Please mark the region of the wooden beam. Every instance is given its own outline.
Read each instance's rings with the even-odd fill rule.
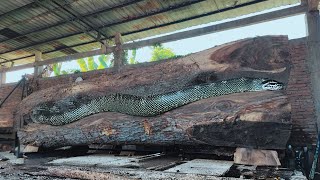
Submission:
[[[123,41],[120,33],[116,33],[114,40],[115,38],[115,46],[116,44],[114,51],[114,67],[117,71],[118,70],[124,65],[123,57],[124,55],[123,48]]]
[[[319,4],[320,0],[307,0],[308,8],[309,11],[317,11],[318,9]]]
[[[305,13],[309,8],[305,5],[299,5],[301,6],[296,6],[267,13],[254,16],[232,21],[200,28],[182,32],[172,34],[156,38],[129,43],[123,44],[123,49],[133,49],[153,45],[157,43],[164,43],[183,39],[195,37],[208,34],[237,28],[241,27],[274,20],[287,17]],[[64,62],[76,59],[81,58],[103,54],[113,52],[115,47],[106,48],[107,50],[100,49],[87,52],[79,53],[67,56],[50,59],[43,61],[39,62],[38,65],[46,65],[55,63],[60,62]],[[12,71],[19,70],[27,68],[34,67],[33,63],[26,64],[12,67],[13,68],[0,69],[0,71]]]
[[[308,54],[307,63],[311,79],[311,85],[315,109],[318,132],[320,132],[320,93],[319,95],[320,89],[320,70],[319,72],[320,66],[320,50],[319,52],[320,46],[320,21],[319,12],[318,10],[316,11],[311,11],[306,14],[307,29],[308,37],[307,35]]]
[[[38,62],[42,61],[42,53],[39,51],[38,50],[35,54],[35,61],[34,65],[35,63],[34,70],[34,77],[36,78],[41,75],[43,70],[43,66],[42,65],[38,65]]]
[[[4,84],[6,83],[6,72],[0,72],[0,87]]]

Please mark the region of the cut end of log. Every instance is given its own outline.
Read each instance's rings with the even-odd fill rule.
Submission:
[[[279,160],[277,152],[272,150],[261,150],[245,148],[237,148],[235,153],[234,154],[234,163],[237,164],[249,165],[258,166],[281,166],[280,160]]]

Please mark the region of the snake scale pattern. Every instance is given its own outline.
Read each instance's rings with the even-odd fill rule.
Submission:
[[[87,116],[98,113],[111,111],[137,116],[155,116],[179,107],[202,99],[229,94],[253,91],[274,90],[279,90],[283,88],[283,84],[276,81],[257,78],[241,78],[237,79],[232,79],[224,81],[220,81],[193,86],[182,90],[168,93],[148,96],[138,96],[134,95],[117,93],[82,101],[76,98],[71,98],[65,99],[55,102],[49,102],[41,104],[32,109],[31,118],[32,122],[54,125],[62,125],[74,122]]]

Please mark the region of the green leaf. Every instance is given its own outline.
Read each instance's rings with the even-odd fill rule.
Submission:
[[[64,75],[69,74],[67,71],[64,70],[60,72],[63,74]]]
[[[53,71],[55,76],[57,76],[61,75],[61,68],[62,64],[60,63],[56,63],[54,64],[53,65]]]
[[[98,69],[103,69],[108,67],[107,63],[108,61],[107,56],[103,55],[101,55],[98,57],[99,63]]]
[[[137,50],[136,49],[132,49],[132,56],[129,61],[129,64],[137,64],[138,62],[136,59],[136,52]]]
[[[88,68],[86,62],[83,58],[79,59],[78,58],[77,62],[80,67],[82,73],[83,72],[87,72],[88,70]]]
[[[89,57],[88,60],[88,68],[89,70],[93,70],[97,69],[98,66],[95,62],[93,57]]]
[[[176,57],[175,53],[169,48],[164,48],[162,44],[157,44],[152,47],[153,50],[152,53],[151,61],[156,61],[164,59],[168,59],[171,58]]]
[[[128,64],[128,50],[124,50],[123,53],[122,60],[123,64]]]

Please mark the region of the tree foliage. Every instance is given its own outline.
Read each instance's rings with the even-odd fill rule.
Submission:
[[[98,69],[103,69],[108,67],[107,62],[108,64],[109,55],[101,55],[98,57],[99,65],[97,68]]]
[[[152,56],[150,61],[153,62],[151,61],[156,61],[166,59],[172,58],[176,57],[175,53],[169,48],[165,48],[162,44],[154,44],[156,45],[152,46]]]
[[[136,59],[137,50],[136,49],[132,49],[132,53],[131,56],[129,60],[129,64],[138,64],[139,63]]]
[[[98,66],[94,60],[94,58],[92,57],[88,57],[88,61],[87,59],[88,63],[88,70],[94,70],[98,68]]]
[[[104,69],[110,66],[108,66],[109,59],[109,55],[101,55],[98,57],[99,65],[94,61],[94,57],[89,57],[85,59],[83,58],[77,60],[77,62],[81,70],[81,72],[85,72],[93,70],[102,69]]]
[[[55,76],[63,75],[64,74],[68,74],[68,72],[64,70],[61,71],[62,63],[56,63],[54,64],[53,64],[52,68]]]
[[[82,58],[77,60],[81,72],[85,72],[93,70],[98,70],[107,68],[111,66],[113,66],[113,60],[110,60],[110,55],[100,55],[98,58],[98,63],[95,62],[94,57]],[[179,57],[174,53],[172,49],[168,48],[166,48],[161,44],[155,44],[152,48],[152,56],[150,61],[155,61],[172,58]],[[122,62],[123,60],[123,64],[135,64],[139,63],[136,59],[137,53],[137,49],[134,49],[130,52],[132,53],[129,59],[129,51],[125,49],[122,58],[123,56]],[[79,70],[75,69],[65,70],[61,70],[62,64],[63,63],[56,63],[52,65],[52,69],[53,71],[55,76],[79,72]]]
[[[52,69],[55,77],[56,76],[75,73],[80,70],[75,69],[63,70],[61,70],[62,64],[62,63],[56,63],[52,65]]]

